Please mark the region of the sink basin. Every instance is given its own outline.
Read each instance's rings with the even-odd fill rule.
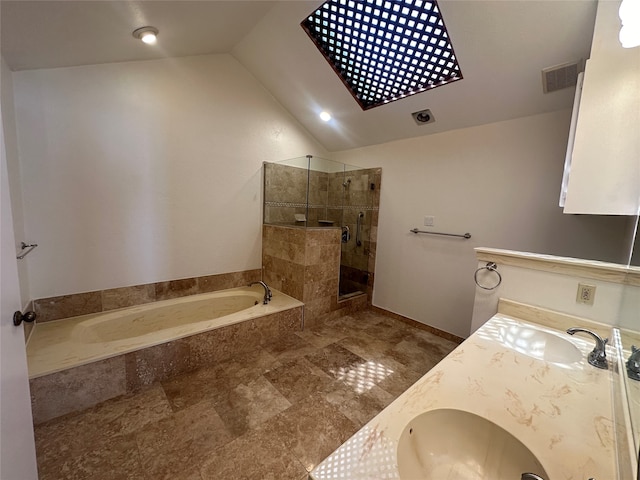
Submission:
[[[506,346],[526,355],[556,364],[568,364],[578,362],[585,356],[571,341],[553,333],[535,328],[515,323],[513,324],[501,326],[500,331],[501,342]]]
[[[468,412],[452,409],[439,409],[420,414],[408,423],[400,437],[397,453],[397,459],[400,478],[404,480],[432,479],[481,480],[520,480],[522,473],[529,472],[534,473],[548,480],[548,476],[535,456],[526,446],[510,433],[487,419]]]

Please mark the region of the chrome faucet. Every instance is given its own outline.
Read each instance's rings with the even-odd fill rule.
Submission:
[[[608,338],[603,340],[599,335],[587,329],[578,327],[574,327],[567,330],[567,334],[573,335],[578,332],[586,333],[592,336],[596,342],[594,349],[588,354],[588,363],[598,368],[604,369],[608,369],[608,362],[606,356],[606,345],[608,341]]]
[[[640,349],[633,344],[631,348],[632,352],[628,359],[626,363],[627,373],[629,378],[636,380],[640,380]]]
[[[267,305],[272,298],[272,293],[270,289],[266,283],[262,281],[257,281],[249,284],[249,286],[256,285],[254,284],[259,284],[264,288],[265,292],[264,297],[263,304]]]

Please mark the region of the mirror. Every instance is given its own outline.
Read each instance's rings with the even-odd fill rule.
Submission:
[[[615,372],[620,376],[614,383],[623,381],[627,397],[627,404],[632,431],[633,440],[634,444],[632,450],[637,451],[640,447],[640,378],[635,374],[631,373],[625,368],[632,352],[632,347],[640,347],[640,333],[637,331],[632,331],[624,329],[617,329],[620,336],[619,354],[622,361],[622,366],[619,372]],[[639,303],[636,297],[635,304]],[[615,332],[612,332],[615,338]]]
[[[640,287],[629,286],[623,299],[623,305],[626,310],[636,313],[636,318],[631,321],[629,326],[623,331],[622,342],[623,348],[630,353],[633,345],[640,347],[640,314]],[[635,451],[640,450],[640,380],[631,380],[627,375],[628,397],[630,414],[635,444]],[[636,218],[635,239],[632,248],[630,262],[631,268],[640,270],[640,239],[638,235],[638,228],[640,216]],[[625,362],[629,358],[625,356]]]
[[[622,365],[613,384],[624,382],[629,417],[631,424],[633,439],[632,451],[637,453],[640,448],[640,380],[631,378],[626,369],[626,364],[632,352],[632,347],[640,347],[640,282],[630,279],[623,292],[620,307],[620,313],[617,324],[618,328],[614,328],[612,332],[612,339],[619,335],[618,353],[622,361]],[[633,245],[631,245],[629,267],[634,273],[640,274],[640,239],[637,234],[638,224],[638,216],[636,220]]]

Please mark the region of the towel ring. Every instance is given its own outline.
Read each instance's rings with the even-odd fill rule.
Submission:
[[[494,262],[488,262],[485,266],[477,269],[474,274],[474,279],[477,286],[483,289],[488,290],[493,290],[498,287],[501,283],[502,279],[501,274],[497,270],[497,264]],[[498,282],[492,287],[486,287],[481,285],[478,281],[477,275],[480,271],[485,269],[491,272],[495,272],[498,277]]]

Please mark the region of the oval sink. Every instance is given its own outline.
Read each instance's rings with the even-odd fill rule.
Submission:
[[[420,414],[408,423],[401,435],[398,445],[397,458],[400,478],[404,480],[433,479],[478,480],[520,480],[522,474],[526,472],[534,473],[548,480],[548,476],[535,456],[526,446],[510,433],[492,422],[469,412],[452,409],[439,409]]]
[[[569,340],[549,332],[532,327],[516,324],[503,326],[500,330],[502,343],[506,346],[526,355],[553,363],[558,364],[566,364],[578,362],[584,357],[583,353]]]

